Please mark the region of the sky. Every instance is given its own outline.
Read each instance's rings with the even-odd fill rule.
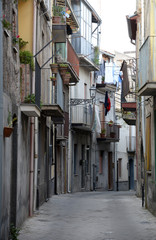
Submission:
[[[101,17],[102,21],[101,30],[101,49],[109,52],[114,53],[114,51],[117,51],[122,53],[126,51],[133,51],[135,50],[135,46],[131,43],[128,34],[126,15],[133,15],[133,14],[136,10],[136,0],[101,0],[101,4],[97,4],[97,0],[89,0],[90,3],[96,11]]]

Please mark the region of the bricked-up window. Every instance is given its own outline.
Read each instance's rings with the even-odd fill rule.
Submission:
[[[77,174],[77,144],[74,144],[74,174]]]
[[[146,119],[146,160],[147,164],[146,168],[147,166],[147,171],[150,171],[151,169],[151,116],[149,115]]]
[[[103,151],[100,151],[99,156],[99,174],[102,174],[103,172]]]
[[[120,179],[122,176],[122,158],[119,158],[118,161],[118,175]]]

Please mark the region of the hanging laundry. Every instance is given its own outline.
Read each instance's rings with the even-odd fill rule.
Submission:
[[[109,96],[108,98],[108,93],[106,90],[105,99],[105,105],[104,103],[105,109],[105,117],[110,110],[111,108],[111,102]]]

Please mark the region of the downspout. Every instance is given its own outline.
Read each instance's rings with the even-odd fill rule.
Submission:
[[[31,146],[30,153],[30,198],[29,211],[29,215],[32,216],[33,214],[33,204],[34,206],[35,207],[34,203],[37,203],[36,202],[35,198],[36,196],[34,194],[36,179],[34,177],[34,139],[36,132],[34,135],[34,127],[36,120],[34,123],[34,119],[33,117],[31,118],[30,141]],[[33,10],[34,8],[33,15],[34,19],[33,20],[33,55],[35,55],[36,45],[36,4],[35,0],[34,0],[33,5]],[[32,83],[32,93],[35,93],[35,73],[33,70]],[[36,160],[35,158],[35,162],[36,164]],[[36,154],[35,157],[37,156]],[[36,171],[36,168],[35,169]],[[35,176],[36,178],[36,175]],[[34,198],[33,197],[34,195]],[[34,202],[33,201],[34,199]]]
[[[2,168],[3,150],[3,44],[2,23],[0,20],[0,226],[3,226],[1,225],[2,217]],[[0,1],[0,13],[2,13],[2,1]],[[2,234],[0,229],[0,240],[1,238],[1,234]]]
[[[34,211],[36,210],[37,194],[37,185],[38,169],[38,119],[36,116],[35,121],[35,154],[34,159],[35,157],[34,162],[34,202],[33,207]],[[36,53],[36,21],[37,23],[36,18],[36,4],[37,4],[35,0],[34,1],[34,12],[33,17],[34,15],[33,24],[33,57]],[[35,70],[33,73],[33,78],[34,88],[35,90]]]
[[[54,132],[55,132],[54,136],[55,150],[55,194],[57,195],[58,194],[57,189],[57,149],[56,142],[57,130],[57,126],[58,125],[54,124]]]
[[[72,192],[72,169],[71,171],[72,167],[72,135],[71,122],[72,116],[71,105],[70,101],[71,95],[71,88],[69,88],[69,132],[68,147],[68,193]]]

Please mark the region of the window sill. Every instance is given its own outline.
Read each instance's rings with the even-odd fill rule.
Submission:
[[[4,29],[4,33],[6,37],[10,37],[10,35],[7,29]]]

